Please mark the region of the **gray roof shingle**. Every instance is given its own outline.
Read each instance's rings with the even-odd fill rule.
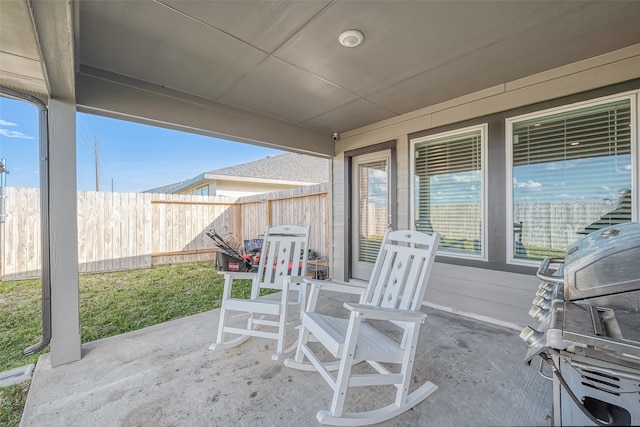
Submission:
[[[286,153],[280,155],[270,156],[264,159],[210,171],[205,174],[268,179],[273,179],[315,183],[324,183],[329,181],[329,160],[318,157],[293,153]]]
[[[276,155],[255,161],[209,171],[198,176],[215,175],[260,179],[268,179],[307,183],[312,184],[329,182],[329,159],[294,153],[286,153],[284,154]],[[163,186],[145,191],[151,193],[169,193],[186,183],[193,184],[195,178]]]
[[[164,193],[169,194],[174,189],[187,182],[186,179],[185,181],[181,181],[176,183],[170,184],[163,186],[143,191],[143,193]]]

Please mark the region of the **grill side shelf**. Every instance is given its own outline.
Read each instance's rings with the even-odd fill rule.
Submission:
[[[567,301],[564,305],[565,314],[564,318],[563,339],[574,342],[578,346],[585,347],[589,346],[600,350],[604,350],[621,354],[627,354],[640,359],[640,347],[637,342],[626,339],[622,336],[621,330],[615,315],[614,311],[606,308],[595,308],[595,314],[600,324],[602,335],[597,335],[594,329],[594,314],[592,306],[588,306],[576,304]]]

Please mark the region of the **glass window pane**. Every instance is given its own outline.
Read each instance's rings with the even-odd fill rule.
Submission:
[[[442,137],[435,136],[427,140],[416,143],[414,147],[414,210],[415,226],[417,230],[429,233],[437,232],[442,235],[439,252],[477,256],[482,254],[483,185],[482,158],[483,133],[480,128]]]
[[[513,255],[515,259],[539,260],[545,257],[563,256],[568,245],[592,231],[614,224],[631,221],[631,99],[622,99],[615,101],[516,122],[512,124],[513,224]]]
[[[359,164],[359,204],[360,209],[359,216],[359,249],[358,257],[359,261],[375,263],[382,239],[389,223],[388,194],[387,196],[388,181],[387,160]]]

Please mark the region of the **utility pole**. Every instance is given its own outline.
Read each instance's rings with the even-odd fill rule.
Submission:
[[[4,223],[7,217],[6,210],[6,197],[5,193],[6,183],[6,174],[10,173],[6,168],[6,159],[2,158],[0,161],[0,223]]]
[[[99,179],[98,158],[98,143],[97,136],[94,136],[94,142],[95,162],[95,174],[96,188],[96,192],[100,191],[99,190]]]

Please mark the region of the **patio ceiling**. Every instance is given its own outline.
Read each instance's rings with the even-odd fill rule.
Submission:
[[[0,5],[0,85],[47,97],[58,92],[74,98],[81,109],[176,124],[197,130],[200,126],[181,109],[143,112],[159,98],[207,106],[210,117],[221,116],[208,130],[243,140],[265,143],[245,128],[272,129],[274,134],[289,135],[291,148],[303,139],[311,142],[302,151],[333,154],[331,136],[493,86],[635,44],[640,42],[640,2],[636,1],[447,1],[188,1],[182,0],[128,1],[52,1],[33,0],[31,9],[27,0],[1,0]],[[356,48],[346,48],[337,43],[340,32],[355,28],[364,32],[364,43]],[[75,70],[75,85],[64,82],[65,67]],[[54,25],[49,21],[58,14]]]

